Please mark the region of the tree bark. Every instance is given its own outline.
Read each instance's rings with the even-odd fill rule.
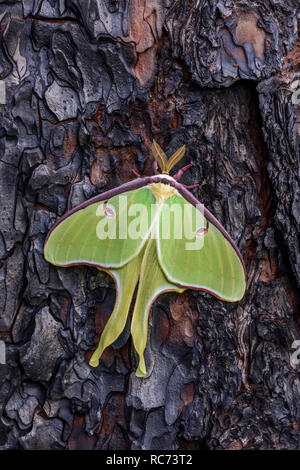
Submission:
[[[294,93],[298,88],[300,48],[297,25],[300,13],[298,0],[173,0],[127,0],[8,0],[0,2],[1,34],[0,77],[6,89],[6,101],[0,107],[0,340],[6,343],[6,364],[0,364],[0,449],[300,449],[300,364],[292,360],[300,330],[299,165],[299,101]],[[147,378],[135,377],[137,358],[129,335],[130,321],[118,341],[106,350],[96,370],[87,364],[113,307],[116,289],[108,276],[90,267],[55,268],[44,260],[43,247],[46,234],[61,214],[90,197],[133,179],[132,168],[147,176],[152,174],[151,140],[156,139],[169,156],[184,143],[188,147],[182,166],[191,162],[195,166],[181,178],[185,184],[201,184],[191,192],[217,217],[239,246],[247,267],[247,292],[242,301],[230,305],[207,294],[189,290],[182,294],[163,294],[152,307],[146,352]]]

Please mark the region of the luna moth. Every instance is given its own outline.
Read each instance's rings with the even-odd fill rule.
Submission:
[[[242,256],[235,243],[220,223],[188,190],[197,185],[186,186],[177,181],[192,164],[187,165],[171,177],[168,172],[181,160],[185,152],[185,146],[180,147],[169,159],[158,144],[154,140],[152,148],[155,160],[153,165],[154,175],[143,177],[136,173],[136,179],[94,197],[81,204],[69,211],[56,222],[47,236],[44,248],[45,259],[54,265],[64,267],[75,265],[84,265],[93,266],[108,273],[114,280],[116,288],[116,299],[114,308],[101,335],[99,343],[90,360],[90,366],[97,367],[103,351],[117,339],[125,327],[134,292],[137,288],[136,298],[131,321],[131,331],[134,347],[139,357],[139,363],[136,372],[136,377],[143,377],[147,374],[144,356],[148,331],[148,319],[152,304],[159,295],[165,292],[174,291],[180,293],[187,289],[193,289],[205,291],[224,301],[233,302],[240,300],[244,294],[246,286],[245,268]]]

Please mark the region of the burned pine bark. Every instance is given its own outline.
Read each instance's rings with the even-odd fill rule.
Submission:
[[[0,2],[1,33],[0,78],[7,92],[0,105],[0,339],[6,344],[6,364],[0,364],[0,449],[299,449],[300,387],[300,363],[292,360],[300,329],[299,172],[299,106],[294,98],[299,79],[298,0],[272,0],[142,1],[134,0],[10,0]],[[89,267],[55,268],[44,261],[43,247],[46,234],[57,218],[82,201],[134,178],[132,167],[146,176],[152,173],[151,140],[156,139],[169,156],[184,143],[188,147],[183,165],[192,162],[195,167],[182,178],[186,184],[201,184],[191,192],[213,212],[238,244],[246,263],[248,279],[246,295],[240,303],[227,304],[207,294],[188,290],[182,295],[163,294],[152,307],[146,359],[149,376],[142,380],[134,375],[137,359],[129,337],[129,323],[119,340],[105,352],[98,369],[89,368],[88,361],[111,312],[116,292],[109,276]]]

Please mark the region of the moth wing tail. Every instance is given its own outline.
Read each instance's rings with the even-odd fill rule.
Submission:
[[[136,285],[138,281],[140,260],[140,256],[138,256],[124,266],[118,269],[110,270],[104,270],[107,272],[113,277],[116,285],[116,302],[112,313],[109,318],[101,335],[99,343],[90,360],[89,363],[92,367],[97,367],[99,364],[99,360],[102,355],[104,350],[116,340],[121,334],[125,327],[131,302]]]

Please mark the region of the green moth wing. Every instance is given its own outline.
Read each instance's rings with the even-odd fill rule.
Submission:
[[[135,305],[132,318],[131,327],[131,333],[135,349],[139,356],[139,364],[136,373],[137,377],[142,377],[146,375],[146,368],[143,354],[146,347],[148,327],[148,319],[152,304],[159,295],[165,292],[175,291],[181,293],[186,289],[170,282],[166,277],[159,263],[157,255],[157,245],[155,239],[149,239],[146,246],[140,269],[140,277]]]
[[[160,214],[158,244],[158,256],[160,264],[168,280],[183,287],[207,291],[223,300],[233,302],[241,299],[244,295],[246,284],[243,264],[232,245],[215,225],[209,222],[200,210],[184,199],[182,195],[178,194],[166,200]],[[164,235],[164,222],[169,219],[168,224],[171,232],[168,240]]]
[[[116,288],[117,296],[113,311],[109,318],[101,335],[99,343],[90,360],[90,365],[94,367],[98,366],[100,358],[104,350],[116,340],[125,328],[129,310],[135,288],[139,280],[140,268],[142,253],[141,253],[129,262],[120,268],[116,269],[104,270],[114,279]]]
[[[56,226],[47,239],[44,250],[46,260],[57,266],[68,266],[76,264],[86,264],[104,268],[113,267],[117,268],[124,265],[138,254],[145,243],[153,215],[150,210],[145,210],[155,203],[155,198],[152,192],[144,187],[116,195],[107,201],[101,201],[88,205],[65,218]],[[140,219],[140,231],[135,230],[137,238],[127,238],[127,232],[137,219],[136,209],[141,208]],[[102,237],[107,233],[107,238]]]

